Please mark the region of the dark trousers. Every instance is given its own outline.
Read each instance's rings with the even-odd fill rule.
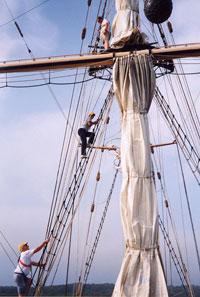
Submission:
[[[87,139],[88,136],[89,138],[88,143],[91,144],[92,144],[95,136],[95,133],[91,132],[87,132],[84,128],[80,128],[78,131],[78,135],[80,136],[82,144],[81,153],[82,155],[86,155]]]

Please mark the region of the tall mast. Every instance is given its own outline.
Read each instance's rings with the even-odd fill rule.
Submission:
[[[121,138],[121,156],[122,182],[120,198],[121,213],[123,229],[126,245],[126,251],[113,293],[113,297],[153,297],[157,296],[168,297],[168,292],[159,249],[158,234],[158,215],[153,163],[151,159],[148,117],[148,113],[154,93],[155,85],[155,75],[152,61],[151,52],[132,55],[116,59],[113,69],[114,90],[121,112],[122,121]],[[127,43],[140,43],[145,44],[145,40],[146,36],[140,31],[139,22],[139,0],[116,0],[116,4],[117,12],[114,21],[114,36],[110,46],[120,47]],[[122,26],[120,22],[125,22]]]

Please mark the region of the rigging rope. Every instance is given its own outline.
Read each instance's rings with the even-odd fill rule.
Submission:
[[[103,152],[102,152],[99,163],[97,177],[96,175],[96,180],[94,192],[93,198],[91,206],[89,221],[88,226],[86,238],[85,243],[85,247],[84,252],[82,258],[82,265],[80,270],[79,281],[79,285],[78,285],[80,288],[84,264],[85,263],[86,247],[90,245],[88,244],[90,229],[91,229],[91,225],[95,203],[97,188],[98,183],[100,179],[100,170],[102,162],[103,154]],[[105,129],[103,145],[105,144],[105,139],[107,130],[108,122],[109,121],[105,121],[106,124]]]
[[[200,121],[196,110],[195,107],[194,103],[192,99],[192,95],[187,81],[185,75],[183,77],[186,88],[186,89],[188,96],[184,96],[184,98],[188,107],[189,113],[192,119],[192,122],[194,123],[194,127],[195,125],[196,127],[195,122],[198,124],[198,128],[197,126],[196,130],[198,137],[199,135]],[[175,44],[175,41],[173,35],[173,31],[172,26],[170,22],[168,22],[168,27],[173,44]],[[179,60],[179,65],[181,70],[183,74],[185,74],[183,68],[180,58]],[[188,101],[189,98],[189,103]],[[199,141],[199,136],[198,138]]]
[[[61,79],[72,76],[75,76],[73,75],[68,75],[51,77],[51,73],[49,73],[49,78],[47,79],[46,77],[46,81],[45,83],[35,84],[27,84],[29,82],[42,81],[45,79],[43,78],[32,79],[16,80],[11,80],[12,77],[4,76],[6,77],[0,77],[0,84],[5,84],[1,86],[0,85],[1,90],[3,88],[25,88],[38,87],[48,85],[70,85],[79,84],[87,82],[96,78],[101,79],[108,80],[110,82],[111,78],[110,74],[101,76],[96,75],[91,78],[88,78],[80,81],[72,82],[54,82],[51,80]],[[184,75],[183,76],[200,74],[200,72],[189,72],[181,73],[176,72],[176,73],[173,72],[169,74],[171,75],[178,76]],[[38,75],[39,74],[30,74],[32,75],[14,76],[13,77],[13,78],[18,77],[22,77]],[[21,84],[21,85],[18,83],[26,83],[26,85],[25,84]],[[79,75],[81,74],[76,74]]]
[[[73,214],[73,216],[70,222],[64,235],[63,239],[61,243],[61,245],[58,249],[53,260],[52,265],[54,264],[58,253],[62,246],[63,246],[57,266],[56,270],[54,274],[53,280],[51,285],[52,285],[55,278],[60,261],[65,247],[66,242],[69,232],[71,226],[73,221],[73,218],[79,206],[79,204],[83,195],[83,192],[87,182],[89,178],[90,173],[92,168],[92,164],[94,164],[95,157],[96,153],[96,151],[95,150],[95,155],[93,157],[92,162],[90,166],[89,171],[87,175],[86,180],[84,183],[83,187],[80,194],[79,195],[79,199]],[[108,113],[110,108],[109,106],[107,114]],[[99,142],[100,142],[102,137],[100,137]]]
[[[45,83],[41,84],[29,85],[23,86],[25,85],[9,85],[6,81],[6,84],[5,85],[0,87],[1,88],[28,88],[35,87],[54,85],[72,85],[81,84],[87,82],[88,82],[95,79],[95,77],[91,77],[93,78],[89,78],[81,81],[76,82],[72,82],[68,83],[66,82],[58,83],[49,81]],[[60,107],[59,108],[63,114],[65,118],[66,119],[67,119],[65,114],[64,114],[60,105],[58,101],[57,104],[59,104]],[[42,80],[44,80],[43,78]]]
[[[188,208],[190,220],[191,225],[192,229],[193,236],[194,240],[195,246],[197,257],[199,268],[199,272],[200,270],[200,258],[198,246],[197,242],[196,235],[194,227],[194,225],[192,216],[191,209],[189,201],[188,193],[187,190],[186,183],[185,179],[182,165],[180,155],[179,149],[177,144],[177,147],[178,155],[181,171],[184,187],[185,194]]]
[[[169,209],[169,205],[168,200],[164,197],[166,197],[166,192],[165,188],[167,187],[165,185],[164,172],[160,162],[159,166],[161,168],[158,175],[158,177],[161,187],[162,202],[163,201],[164,201],[166,212],[169,216],[173,230],[175,237],[180,257],[182,265],[182,268],[180,265],[180,263],[176,264],[176,259],[178,260],[177,256],[172,254],[172,252],[175,253],[174,249],[169,246],[172,244],[168,234],[167,233],[166,228],[165,230],[163,221],[159,222],[159,224],[163,233],[164,239],[165,239],[164,243],[167,244],[167,245],[169,249],[169,253],[170,257],[169,258],[170,262],[169,263],[170,267],[171,285],[173,280],[172,275],[171,259],[172,259],[175,265],[177,271],[182,282],[184,287],[183,279],[183,275],[186,282],[186,283],[190,292],[192,291],[190,282],[187,270],[182,257],[179,243],[177,233],[172,215],[171,211]],[[166,268],[167,268],[166,255],[166,249],[165,251],[165,264]],[[164,217],[163,202],[162,205],[162,210],[163,220],[165,216]],[[181,273],[179,270],[178,266],[180,266],[181,267]],[[157,164],[155,160],[156,168],[158,168]],[[160,172],[163,171],[162,174],[162,179]],[[159,157],[159,161],[161,159],[160,155]],[[168,225],[168,219],[167,221],[167,227]],[[159,216],[159,217],[161,221],[161,217]],[[166,214],[166,218],[167,220],[167,216]],[[192,296],[192,295],[193,294],[189,295]],[[164,247],[165,249],[165,244]],[[155,155],[154,158],[155,159]],[[166,270],[167,273],[167,269]]]
[[[80,96],[79,97],[80,99]],[[77,104],[77,106],[78,106],[78,105]]]
[[[11,245],[6,238],[2,231],[0,229],[0,233],[5,241],[8,245],[9,247],[15,255],[18,259],[18,255],[17,254]],[[16,265],[12,260],[7,250],[0,241],[0,244],[2,248],[6,254],[10,261],[15,268]]]
[[[19,27],[17,23],[15,21],[15,24],[20,35],[24,40],[22,32]],[[25,44],[27,47],[29,53],[31,53],[31,51],[28,46],[25,40],[24,39]],[[58,100],[56,100],[55,96],[52,91],[49,87],[48,85],[48,87],[51,92],[51,93],[56,101]],[[68,116],[67,125],[69,125],[69,118]],[[59,106],[58,101],[57,104],[58,104],[60,109],[61,109],[60,104]],[[83,43],[82,41],[81,49],[82,51],[82,47]],[[72,100],[71,98],[71,102],[72,104]],[[75,122],[75,118],[74,116],[74,120]],[[73,121],[73,125],[74,127],[74,123]],[[69,151],[67,148],[67,152]],[[87,22],[87,17],[86,20]],[[79,98],[80,100],[80,95]],[[70,110],[69,113],[70,115]],[[88,14],[87,15],[88,17]],[[72,97],[73,99],[73,96]],[[77,105],[78,107],[78,104]],[[76,117],[76,114],[75,115]]]
[[[17,258],[18,256],[18,255],[15,251],[14,249],[8,241],[2,231],[0,229],[0,232],[2,236],[8,245],[15,255]]]
[[[98,243],[106,216],[110,202],[114,188],[117,177],[119,171],[117,170],[116,169],[115,174],[112,183],[111,187],[106,203],[102,216],[100,222],[99,226],[91,251],[90,256],[89,254],[85,265],[85,270],[82,283],[81,286],[80,291],[78,295],[79,296],[83,295],[85,287],[91,267],[94,257]],[[120,163],[120,161],[118,165],[119,167]]]
[[[199,165],[200,161],[200,158],[198,154],[195,150],[193,146],[190,142],[186,133],[178,122],[175,116],[172,112],[169,105],[167,103],[158,88],[156,88],[154,97],[157,105],[161,111],[168,125],[179,145],[197,181],[199,185],[200,183],[199,177],[200,171]]]
[[[176,102],[182,119],[183,125],[179,125],[173,114],[169,115],[169,105],[165,103],[165,105],[161,107],[161,102],[157,104],[162,111],[165,117],[167,118],[168,124],[174,135],[179,143],[181,149],[195,177],[199,185],[199,178],[197,175],[199,172],[199,145],[200,141],[199,128],[200,127],[199,120],[191,94],[186,78],[180,59],[178,65],[182,73],[183,79],[183,83],[185,84],[186,92],[183,87],[181,80],[175,67],[177,79],[177,82],[180,88],[184,102],[183,102],[182,106],[185,107],[186,113],[185,111],[186,116],[183,116],[182,107],[180,107],[180,100],[176,100],[175,91],[173,91]],[[181,167],[182,177],[184,182],[184,186],[186,198],[188,206],[189,215],[191,224],[198,263],[200,269],[200,261],[199,254],[195,232],[189,202],[187,191],[184,178],[182,165],[181,164],[180,155],[179,150],[178,152],[180,165]],[[175,44],[172,34],[173,30],[168,30],[170,31],[173,43]],[[173,89],[172,82],[169,83]],[[194,139],[196,136],[197,144]],[[190,121],[187,119],[190,115]],[[186,130],[183,132],[183,128]],[[192,294],[192,288],[191,290],[191,296]],[[176,149],[178,150],[178,145]],[[167,45],[167,42],[164,44]]]
[[[43,287],[45,283],[53,264],[54,258],[57,252],[61,239],[62,239],[64,230],[68,219],[72,209],[73,202],[79,189],[82,179],[88,163],[88,160],[82,160],[78,165],[77,171],[72,178],[70,186],[66,192],[61,206],[57,216],[56,215],[55,222],[52,229],[48,228],[48,234],[51,235],[52,242],[50,242],[48,254],[46,258],[48,265],[46,276],[43,280],[43,283],[41,283],[44,272],[38,277],[37,285],[37,289],[35,293],[37,295],[38,293]],[[100,113],[103,115],[106,110],[109,106],[110,101],[112,98],[112,91],[110,91],[105,101]],[[95,135],[97,135],[100,128],[100,124],[97,124],[95,128]],[[90,150],[88,156],[90,156],[91,152]]]
[[[168,75],[167,77],[171,86],[172,91],[174,95],[176,102],[182,121],[182,125],[184,125],[184,128],[190,136],[190,138],[193,142],[193,146],[197,152],[200,144],[200,132],[199,134],[200,126],[200,121],[192,99],[192,97],[186,78],[182,65],[180,58],[179,61],[179,66],[181,71],[183,75],[182,80],[183,78],[183,84],[179,75],[176,77],[177,87],[179,87],[179,90],[182,95],[182,97],[179,96],[179,100],[177,100],[173,86],[170,75],[169,77]],[[168,46],[168,42],[164,32],[163,27],[160,23],[158,26],[160,33],[161,36],[164,43],[165,47]],[[175,46],[175,42],[173,36],[173,31],[172,26],[170,22],[167,23],[171,39]],[[186,120],[186,118],[183,114],[182,110],[185,108],[187,119],[189,115],[190,118]],[[180,106],[180,98],[182,98],[182,105]],[[175,66],[174,70],[177,74],[178,73],[176,68]],[[197,146],[195,141],[194,140],[195,137],[197,141]],[[183,85],[184,83],[185,87],[184,89]]]
[[[62,157],[64,153],[64,144],[66,140],[67,130],[67,126],[66,124],[65,132],[62,149],[60,159],[58,168],[56,181],[53,196],[52,203],[50,211],[49,220],[47,229],[47,233],[48,235],[50,228],[50,224],[51,226],[52,222],[50,219],[53,208],[55,211],[55,206],[57,202],[58,198],[58,192],[60,188],[60,183],[58,183],[58,178],[60,170],[61,172],[60,180],[61,180],[64,172],[64,167],[66,163],[69,151],[69,149],[71,138],[71,133],[70,135],[68,145],[65,156],[65,159],[63,165],[63,166],[61,171],[61,161]],[[71,113],[73,99],[74,97],[75,89],[75,83],[72,91],[72,93],[71,98],[68,115],[68,119],[67,124],[69,123],[70,111]],[[78,108],[78,106],[80,102],[80,98],[83,88],[83,83],[80,92],[80,94],[78,98],[77,106]],[[88,11],[90,6],[88,2],[88,7],[87,14],[86,18],[85,25],[86,26],[88,15]],[[73,127],[76,118],[77,112],[77,108],[76,109],[73,122]],[[80,51],[80,55],[81,54],[83,46],[83,39],[82,39]],[[76,81],[78,73],[79,70],[77,68],[74,84]],[[85,69],[84,76],[85,78],[86,72],[86,71]],[[57,191],[57,195],[56,193]],[[53,205],[54,203],[54,207]]]
[[[101,26],[100,24],[97,30],[97,26],[98,24],[96,20],[94,28],[92,35],[92,38],[90,43],[92,48],[93,48],[92,52],[96,52],[98,47],[98,45],[100,41],[100,32],[99,34],[100,26]],[[103,18],[105,14],[105,13],[108,0],[104,0],[104,2],[103,4],[103,0],[100,0],[100,5],[99,3],[98,11],[96,17],[96,19],[98,18],[97,17],[101,15]],[[90,50],[91,52],[91,49]]]
[[[6,254],[10,261],[15,268],[16,265],[16,263],[15,265],[8,253],[6,249],[0,241],[0,244],[2,248]]]
[[[183,106],[187,110],[186,115],[190,115],[190,121],[186,120],[184,116],[183,115],[182,108],[180,108],[179,100],[176,99],[175,91],[173,87],[169,74],[167,77],[169,81],[171,88],[172,91],[177,104],[182,121],[182,125],[187,133],[190,137],[190,141],[194,142],[193,143],[192,148],[193,149],[198,152],[198,150],[200,142],[200,132],[199,134],[200,127],[200,123],[192,98],[191,93],[189,89],[185,74],[182,66],[181,61],[179,58],[179,62],[181,73],[183,76],[183,82],[186,86],[186,90],[184,89],[176,67],[175,66],[175,71],[174,75],[176,75],[177,79],[177,83],[179,87],[179,89],[182,94],[183,102]],[[168,42],[162,25],[158,23],[158,28],[165,47],[168,46]],[[168,22],[168,27],[173,43],[174,44],[175,44],[172,33],[173,31],[171,23]],[[156,34],[154,30],[154,38],[156,41]],[[196,136],[197,143],[193,140]],[[152,24],[152,29],[154,28]],[[190,102],[188,100],[189,98]]]
[[[166,198],[166,194],[164,190],[166,188],[164,188],[162,179],[160,178],[159,180],[161,184],[161,188],[164,194],[165,200],[164,200],[167,212],[169,216],[171,223],[175,238],[179,254],[182,265],[182,269],[184,272],[184,277],[186,280],[187,285],[191,295],[189,296],[193,296],[192,291],[191,284],[189,278],[188,272],[184,263],[182,255],[178,238],[178,236],[175,225],[172,214],[170,210],[168,200]],[[170,243],[171,245],[171,241],[169,240],[168,246],[168,248]],[[171,256],[171,249],[169,249],[170,254]],[[165,236],[164,236],[166,243],[167,243]],[[176,269],[177,267],[177,265],[175,264]],[[174,263],[175,263],[174,260],[172,257]],[[164,224],[163,225],[164,227]]]
[[[9,21],[1,25],[0,24],[0,28],[8,24],[21,17],[28,13],[36,8],[37,8],[42,5],[46,3],[47,2],[52,1],[50,0],[46,0],[44,1],[28,10],[14,18],[12,16],[12,20]],[[8,7],[6,1],[4,0],[4,3],[5,1],[7,7]]]
[[[8,5],[6,0],[3,1],[5,2],[10,14],[15,25],[21,38],[22,38],[27,49],[29,54],[30,54],[31,58],[33,59],[35,58],[25,39],[19,26],[14,20],[14,16],[13,16],[11,11]],[[58,99],[57,98],[50,85],[48,84],[46,79],[42,72],[40,72],[41,75],[43,79],[47,84],[46,84],[49,91],[56,103],[61,112],[65,119],[66,119],[65,113],[64,112],[60,104]]]
[[[178,258],[172,245],[172,243],[166,230],[160,216],[158,216],[158,220],[160,228],[162,232],[166,243],[169,249],[170,254],[173,261],[178,274],[180,279],[182,283],[182,285],[188,297],[192,295],[189,295],[188,291],[185,286],[184,282],[184,280],[188,287],[188,290],[191,286],[186,277],[184,271]]]
[[[188,251],[187,247],[186,234],[185,219],[183,209],[183,205],[181,197],[181,191],[180,182],[178,183],[179,185],[179,196],[181,208],[182,225],[183,227],[184,243],[185,247],[186,259],[187,266],[189,271],[189,266]],[[181,161],[179,160],[177,160],[177,163]],[[176,151],[178,147],[179,146],[176,146]],[[177,175],[179,174],[177,169]],[[180,166],[179,167],[180,169]]]
[[[71,225],[70,232],[69,244],[68,251],[67,264],[66,279],[65,294],[66,297],[68,294],[68,284],[69,272],[69,268],[71,253],[72,236],[72,229],[73,225]],[[73,206],[72,211],[72,218],[73,216],[74,208],[74,204]]]
[[[79,97],[80,97],[80,96],[79,95]]]

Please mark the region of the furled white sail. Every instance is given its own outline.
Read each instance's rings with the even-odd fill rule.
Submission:
[[[121,269],[113,293],[113,297],[164,297],[168,296],[167,288],[161,261],[158,244],[157,202],[156,197],[153,166],[151,160],[148,120],[147,115],[152,100],[155,84],[155,77],[153,68],[150,57],[142,55],[132,56],[117,58],[113,71],[114,90],[122,113],[121,152],[121,164],[123,177],[121,191],[121,213],[123,229],[126,242],[126,253],[123,260]]]
[[[116,0],[116,8],[117,12],[114,19],[112,26],[112,33],[113,37],[111,41],[111,47],[114,48],[120,48],[124,46],[124,44],[128,42],[140,44],[146,42],[147,38],[146,34],[140,32],[139,27],[139,0]]]

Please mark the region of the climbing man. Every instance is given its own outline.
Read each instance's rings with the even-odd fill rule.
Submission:
[[[109,42],[111,35],[110,28],[110,24],[108,20],[104,19],[100,16],[97,17],[97,22],[101,24],[100,32],[100,36],[102,40],[104,45],[104,49],[107,50],[109,49]]]
[[[18,264],[14,272],[14,281],[16,282],[17,286],[18,296],[27,296],[30,288],[31,286],[32,281],[30,277],[28,277],[31,271],[31,266],[35,266],[44,267],[46,264],[46,262],[42,263],[32,262],[31,259],[33,255],[41,250],[49,241],[49,239],[46,239],[43,243],[36,248],[30,250],[29,247],[28,242],[23,242],[25,243],[20,244],[18,248],[20,252],[20,256],[18,260]]]
[[[87,140],[87,136],[88,138],[89,136],[88,145],[90,148],[93,143],[94,137],[95,137],[95,133],[93,132],[88,132],[89,130],[92,126],[97,124],[102,117],[100,116],[97,120],[93,122],[92,120],[95,116],[95,113],[91,111],[88,117],[81,128],[78,129],[78,134],[80,137],[82,143],[81,152],[81,157],[83,158],[87,158],[86,154]]]

